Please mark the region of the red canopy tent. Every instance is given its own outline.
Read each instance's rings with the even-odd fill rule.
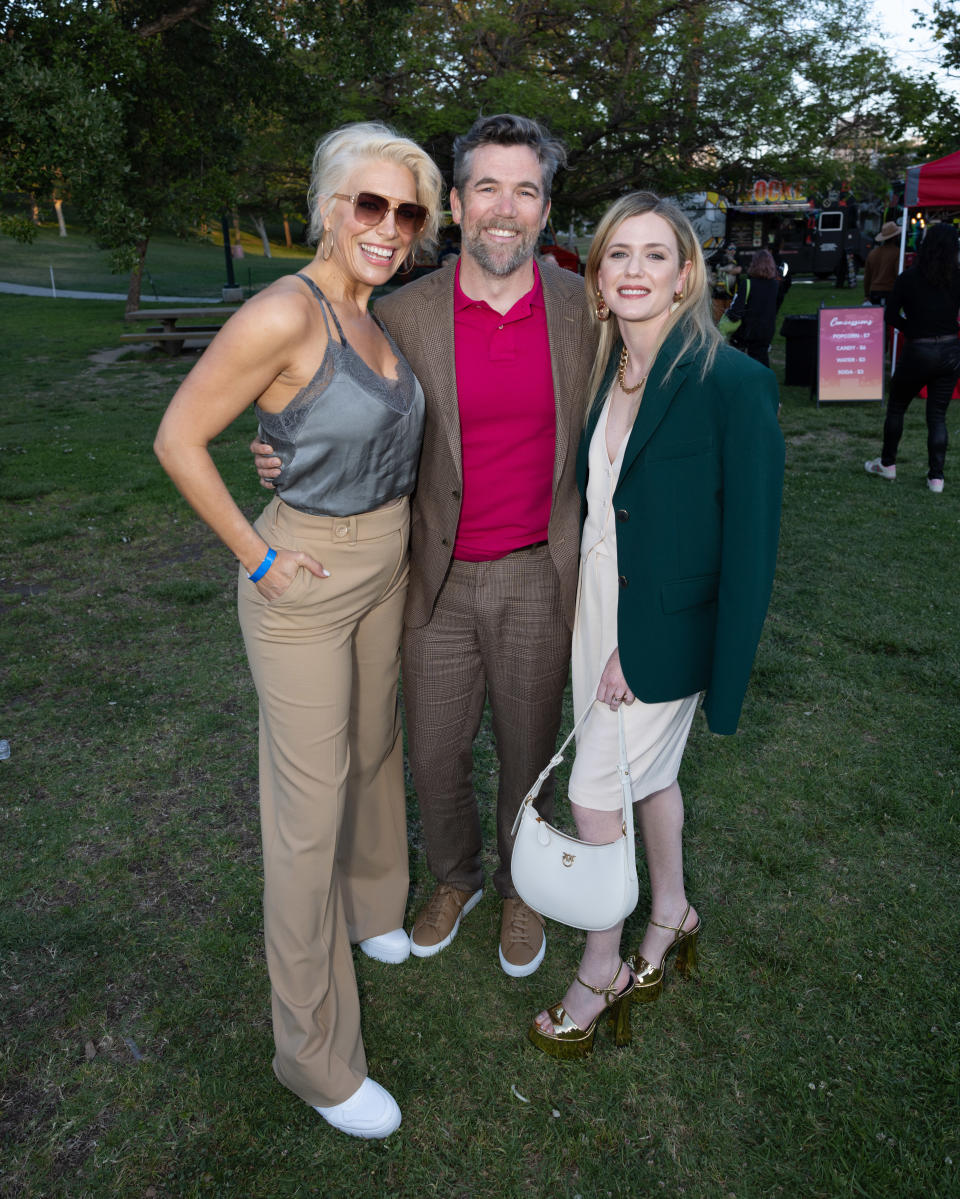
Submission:
[[[921,207],[960,207],[960,150],[939,159],[909,167],[906,174],[904,193],[904,209],[901,231],[899,270],[902,273],[905,254],[909,209]],[[892,366],[895,366],[897,337],[895,333]]]
[[[905,184],[904,207],[935,206],[960,206],[960,150],[940,159],[908,168]]]

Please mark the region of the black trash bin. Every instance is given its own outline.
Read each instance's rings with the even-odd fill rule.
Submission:
[[[781,333],[785,340],[785,369],[784,382],[786,386],[808,386],[813,388],[816,382],[818,318],[816,314],[804,315],[797,314],[785,317],[781,326]]]

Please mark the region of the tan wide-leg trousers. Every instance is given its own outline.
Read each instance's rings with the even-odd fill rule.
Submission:
[[[402,926],[409,881],[401,732],[397,700],[400,637],[408,571],[409,501],[350,518],[305,515],[274,498],[255,525],[270,546],[306,551],[325,566],[331,577],[322,580],[302,569],[281,599],[268,603],[240,569],[238,613],[260,704],[260,794],[264,868],[264,921],[276,1051],[273,1068],[280,1081],[311,1105],[330,1106],[349,1098],[367,1076],[351,944]]]

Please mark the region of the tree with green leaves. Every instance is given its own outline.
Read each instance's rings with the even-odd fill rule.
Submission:
[[[276,34],[282,41],[282,70],[275,70],[273,93],[259,96],[248,108],[242,133],[243,144],[237,201],[264,237],[264,221],[280,219],[288,231],[290,218],[306,223],[305,200],[314,144],[329,130],[348,121],[371,119],[382,116],[371,80],[388,78],[414,0],[320,0],[305,2],[286,0],[275,7]]]
[[[159,224],[181,229],[205,213],[225,211],[234,202],[244,116],[259,94],[269,95],[276,71],[277,27],[267,6],[255,2],[224,3],[219,0],[115,0],[111,3],[62,0],[48,4],[14,3],[5,5],[3,34],[6,50],[18,46],[26,84],[15,125],[6,130],[2,147],[4,177],[10,185],[33,188],[39,162],[45,171],[69,175],[71,193],[118,267],[132,267],[128,307],[138,306],[141,274],[151,230]],[[52,98],[52,91],[62,80],[84,99],[82,108],[91,114],[91,128],[81,131],[72,155],[56,136],[70,107],[69,91]],[[81,180],[72,163],[76,154],[99,164],[95,179]],[[39,125],[37,113],[52,112],[62,118]],[[100,131],[110,128],[109,148]]]
[[[121,133],[119,105],[109,96],[90,90],[80,70],[71,62],[45,66],[24,52],[23,46],[6,41],[0,42],[0,191],[27,195],[33,207],[39,197],[60,201],[96,195],[119,168],[117,148]],[[23,215],[0,214],[0,231],[24,241],[33,239],[33,224]]]
[[[128,307],[138,306],[142,268],[151,230],[159,225],[178,230],[233,209],[243,197],[255,216],[300,211],[314,142],[333,125],[369,116],[375,103],[363,84],[371,70],[386,73],[402,28],[408,0],[175,0],[52,0],[44,5],[14,0],[0,6],[0,66],[13,61],[17,67],[0,88],[0,99],[13,98],[0,125],[0,182],[7,190],[48,195],[54,183],[69,193],[119,268],[132,268]]]
[[[136,304],[149,231],[159,225],[179,230],[242,205],[259,222],[301,214],[313,144],[322,133],[349,120],[383,118],[425,145],[450,178],[452,140],[482,112],[515,111],[544,120],[570,146],[570,166],[557,180],[554,199],[556,220],[588,219],[623,191],[646,186],[670,195],[711,188],[730,194],[760,175],[800,178],[825,187],[846,178],[880,186],[877,164],[903,139],[921,129],[934,151],[960,124],[956,103],[929,80],[897,71],[883,50],[862,44],[871,18],[863,0],[576,0],[210,0],[53,0],[0,2],[0,187],[28,195],[68,195],[121,265],[133,266],[129,304]],[[955,0],[934,0],[948,61],[956,61]]]
[[[921,121],[934,98],[913,79],[895,70],[883,50],[863,47],[863,31],[871,19],[861,0],[600,0],[587,7],[577,0],[558,0],[547,7],[536,0],[439,0],[415,6],[410,32],[398,47],[394,72],[368,85],[381,111],[420,138],[445,164],[452,135],[466,127],[479,111],[514,110],[545,119],[571,148],[570,169],[558,179],[554,202],[560,210],[589,213],[629,188],[648,187],[671,193],[711,186],[731,191],[749,179],[766,173],[826,179],[839,169],[830,157],[839,140],[849,141],[850,127],[867,122],[885,139],[897,139]]]
[[[921,26],[929,29],[938,45],[943,65],[947,71],[960,72],[960,3],[956,0],[933,0],[932,11],[914,10]]]

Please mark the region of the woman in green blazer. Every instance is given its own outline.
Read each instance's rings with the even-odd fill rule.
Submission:
[[[559,1003],[539,1014],[528,1033],[536,1046],[557,1057],[582,1057],[592,1049],[596,1025],[605,1014],[628,1036],[629,1001],[657,999],[669,955],[684,974],[693,963],[700,918],[685,898],[682,856],[683,801],[676,776],[699,693],[709,726],[715,733],[734,734],[771,593],[777,548],[785,445],[777,423],[778,389],[772,372],[724,344],[713,324],[706,269],[696,235],[678,207],[642,191],[620,198],[601,220],[589,254],[585,281],[602,329],[578,460],[578,481],[584,504],[580,586],[573,656],[575,715],[599,700],[579,735],[569,792],[580,838],[595,843],[614,841],[621,830],[618,765],[618,710],[623,706],[634,800],[650,874],[652,912],[640,949],[625,964],[620,957],[621,926],[589,935],[577,977]]]

